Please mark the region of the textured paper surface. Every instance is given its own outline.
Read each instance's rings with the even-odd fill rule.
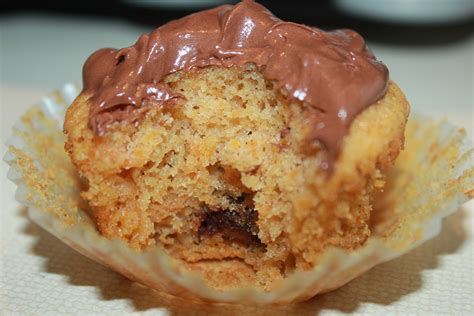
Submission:
[[[115,307],[154,311],[160,307],[175,314],[183,314],[196,312],[220,314],[224,312],[272,313],[276,312],[298,314],[317,313],[317,311],[367,312],[372,311],[377,314],[377,307],[388,308],[404,313],[409,311],[422,313],[430,311],[436,313],[444,311],[457,314],[472,311],[472,304],[469,300],[472,296],[472,242],[470,229],[472,222],[471,212],[458,212],[447,219],[440,236],[405,256],[378,267],[335,292],[320,296],[305,304],[275,308],[265,307],[207,307],[191,305],[187,302],[162,296],[136,285],[75,253],[38,227],[25,221],[26,211],[19,211],[18,215],[7,213],[2,223],[2,240],[1,244],[2,268],[1,296],[6,302],[4,311],[23,311],[19,307],[26,302],[34,301],[30,304],[25,304],[25,313],[43,313],[48,311],[53,313],[86,312],[121,312]],[[434,285],[429,286],[424,282],[425,270],[437,271],[442,269],[443,257],[451,255],[456,256],[461,250],[465,255],[447,277],[437,280]],[[440,299],[420,298],[407,305],[396,306],[404,302],[410,302],[410,297],[421,291],[437,290]],[[33,282],[34,278],[26,272],[25,265],[31,263],[46,270],[40,274],[39,282]],[[96,294],[100,302],[113,304],[105,309],[97,309],[95,305],[81,299],[88,294]],[[70,289],[79,288],[86,291],[79,292],[81,300],[75,297],[68,298],[65,286],[72,285]],[[29,252],[32,257],[21,262],[10,260]],[[34,299],[29,299],[17,300],[25,293]],[[19,233],[20,240],[10,240]],[[452,305],[445,299],[452,295]],[[8,298],[15,298],[17,302],[12,304]],[[126,305],[116,304],[125,300]],[[82,309],[72,310],[73,305]],[[50,274],[61,277],[49,278]],[[22,242],[26,248],[21,252]],[[12,230],[10,233],[4,234],[6,230]],[[38,257],[46,259],[38,262]],[[29,240],[24,237],[36,237]],[[467,229],[462,228],[467,222]],[[461,273],[465,268],[468,273]],[[53,303],[45,304],[51,299]],[[453,280],[452,284],[445,280]],[[41,286],[36,289],[33,285]]]
[[[169,300],[136,284],[79,254],[27,219],[25,209],[12,203],[7,206],[11,212],[2,215],[2,238],[0,242],[1,259],[0,314],[107,314],[135,313],[173,315],[212,314],[219,315],[227,312],[275,315],[307,315],[348,313],[352,312],[370,315],[393,314],[433,314],[470,315],[474,312],[473,297],[473,272],[472,203],[446,219],[440,235],[402,257],[378,266],[336,291],[319,296],[304,304],[274,308],[270,307],[243,307],[235,308],[200,306],[193,306],[179,300]],[[6,192],[13,192],[11,185]]]

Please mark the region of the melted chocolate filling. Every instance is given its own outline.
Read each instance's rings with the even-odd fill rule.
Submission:
[[[199,230],[199,238],[201,239],[205,236],[212,236],[216,234],[220,234],[224,240],[241,243],[248,246],[251,245],[261,246],[262,244],[258,236],[259,229],[256,223],[258,219],[258,212],[249,206],[239,205],[241,206],[231,209],[213,211],[206,207],[205,206],[206,211],[202,218]]]

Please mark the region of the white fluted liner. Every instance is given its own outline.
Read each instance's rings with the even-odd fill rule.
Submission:
[[[417,116],[411,118],[407,128],[406,149],[400,156],[388,181],[393,182],[393,200],[389,208],[380,211],[391,215],[392,223],[386,223],[385,234],[371,236],[364,246],[350,253],[330,248],[322,257],[320,264],[311,271],[297,272],[281,282],[270,292],[248,287],[224,292],[219,292],[207,286],[197,274],[188,271],[159,248],[143,252],[137,252],[130,249],[121,241],[111,241],[100,235],[82,207],[79,197],[79,181],[72,165],[62,147],[65,139],[62,133],[62,127],[65,111],[80,91],[75,85],[67,84],[61,89],[44,98],[39,106],[32,107],[14,126],[13,136],[7,141],[9,148],[4,159],[11,166],[7,176],[18,186],[16,199],[28,207],[30,218],[67,244],[81,253],[136,281],[155,289],[191,299],[231,302],[280,303],[305,300],[313,296],[339,287],[378,264],[403,254],[439,233],[442,219],[453,212],[474,195],[474,151],[463,130],[444,122],[436,122],[430,119]]]

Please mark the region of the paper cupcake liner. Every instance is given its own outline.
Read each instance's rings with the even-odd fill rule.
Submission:
[[[442,219],[456,210],[465,202],[474,196],[474,151],[463,130],[443,121],[439,122],[416,115],[411,117],[407,127],[405,149],[400,155],[396,164],[388,176],[386,192],[377,200],[372,227],[373,234],[363,246],[354,251],[347,252],[334,248],[328,249],[322,256],[320,263],[310,271],[296,272],[280,282],[269,293],[257,288],[247,287],[221,292],[209,287],[197,273],[188,271],[159,247],[147,251],[139,252],[132,250],[122,241],[106,239],[100,235],[85,211],[85,206],[80,199],[80,182],[73,166],[63,147],[65,139],[62,130],[65,111],[79,92],[78,86],[68,84],[61,89],[44,98],[40,105],[32,107],[14,126],[13,135],[9,140],[5,160],[10,166],[8,177],[18,185],[16,199],[28,207],[29,215],[31,219],[80,253],[130,278],[151,288],[184,298],[202,301],[272,303],[281,303],[301,301],[341,286],[378,264],[404,254],[439,233]]]

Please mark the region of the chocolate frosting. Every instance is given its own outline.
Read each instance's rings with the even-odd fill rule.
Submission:
[[[329,163],[336,158],[342,144],[342,140],[355,116],[384,95],[388,84],[388,71],[384,64],[376,60],[360,35],[350,30],[338,30],[326,32],[316,28],[280,20],[258,3],[246,0],[233,6],[225,5],[197,13],[169,22],[150,33],[142,35],[134,45],[120,50],[107,48],[98,50],[89,57],[84,66],[83,73],[84,90],[92,95],[90,102],[89,126],[98,135],[104,134],[109,124],[122,121],[136,123],[142,113],[155,104],[165,104],[184,97],[174,92],[161,80],[167,75],[180,70],[190,71],[194,68],[215,65],[227,67],[244,65],[250,63],[257,65],[267,80],[272,80],[289,98],[305,102],[311,111],[307,121],[312,125],[308,141],[319,143],[327,150]]]

